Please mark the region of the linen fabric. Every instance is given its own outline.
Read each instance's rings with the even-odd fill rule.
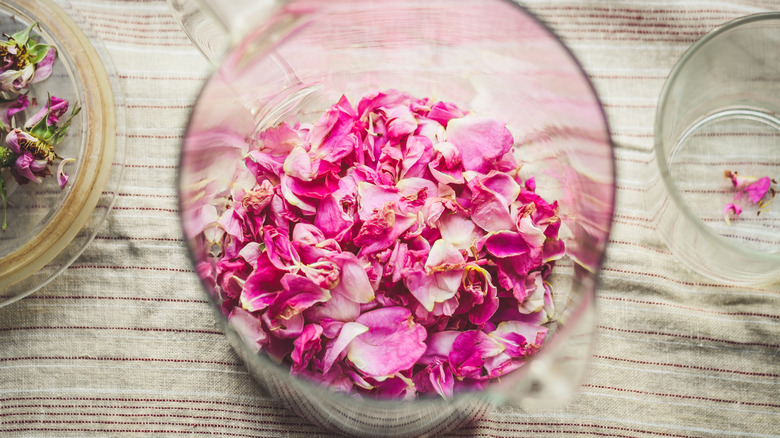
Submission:
[[[230,348],[198,282],[181,237],[176,189],[179,149],[189,112],[211,68],[173,19],[164,0],[71,0],[83,23],[102,39],[116,68],[126,103],[126,165],[123,183],[111,215],[81,257],[57,279],[33,295],[0,310],[0,437],[182,437],[186,436],[275,437],[334,436],[298,418],[260,390]],[[484,418],[447,436],[464,437],[553,437],[582,436],[629,437],[780,436],[780,283],[746,288],[718,284],[687,269],[660,241],[642,201],[652,165],[653,121],[659,93],[670,70],[688,47],[714,27],[744,15],[780,9],[775,0],[595,1],[528,0],[524,4],[560,36],[587,70],[606,109],[612,131],[617,162],[617,210],[597,298],[597,341],[587,378],[569,406],[530,414],[509,406],[489,411]]]

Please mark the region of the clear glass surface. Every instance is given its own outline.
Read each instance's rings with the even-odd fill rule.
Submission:
[[[453,399],[428,398],[406,401],[388,401],[346,396],[290,376],[290,370],[247,348],[219,310],[230,341],[259,383],[296,413],[323,427],[353,436],[428,436],[456,428],[480,416],[492,403],[509,402],[531,409],[564,401],[575,391],[587,367],[594,330],[593,309],[597,276],[607,243],[614,205],[615,171],[610,137],[603,109],[585,73],[564,45],[528,12],[509,1],[463,1],[454,6],[451,1],[398,1],[391,5],[351,0],[326,2],[284,1],[229,51],[203,89],[194,108],[183,144],[179,186],[183,230],[196,266],[214,265],[210,249],[199,234],[197,212],[207,204],[223,210],[225,195],[257,133],[284,120],[313,121],[344,94],[353,102],[368,93],[394,88],[418,96],[453,102],[469,111],[505,121],[515,139],[515,154],[527,175],[536,175],[537,191],[547,199],[559,199],[563,221],[573,233],[566,258],[557,265],[551,278],[557,308],[549,339],[535,359],[482,392],[457,394]],[[202,277],[204,285],[217,310],[219,291],[207,274]]]
[[[713,31],[698,42],[681,58],[668,79],[658,105],[655,130],[655,154],[658,170],[650,186],[649,209],[653,214],[658,232],[675,255],[693,269],[719,281],[744,284],[769,282],[780,279],[780,204],[776,201],[763,208],[743,200],[734,200],[735,188],[723,175],[725,170],[736,171],[742,176],[780,178],[780,33],[780,13],[768,13],[739,18]],[[722,212],[729,202],[743,207],[743,213],[728,225]]]

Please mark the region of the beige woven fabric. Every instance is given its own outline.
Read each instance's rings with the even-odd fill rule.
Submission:
[[[300,420],[259,390],[229,347],[203,295],[180,238],[175,187],[179,145],[190,108],[210,68],[171,17],[165,0],[70,0],[85,21],[104,42],[117,69],[127,104],[127,168],[114,210],[88,249],[65,273],[38,293],[0,310],[0,437],[211,436],[233,437],[330,435]],[[597,436],[622,437],[780,436],[780,284],[749,288],[722,286],[691,272],[672,256],[655,234],[642,202],[651,150],[655,104],[667,74],[685,49],[713,27],[746,14],[780,9],[776,0],[581,0],[577,1],[529,0],[524,3],[562,37],[583,64],[605,105],[615,140],[618,175],[618,205],[598,299],[598,340],[590,373],[578,396],[567,408],[529,415],[509,406],[489,412],[484,419],[451,434],[460,437]]]

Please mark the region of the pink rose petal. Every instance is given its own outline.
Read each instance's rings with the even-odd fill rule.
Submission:
[[[268,315],[274,318],[278,317],[284,319],[288,319],[317,303],[328,301],[331,297],[329,291],[318,286],[307,278],[292,274],[285,274],[281,280],[284,290],[277,295],[273,303],[269,306]]]
[[[750,201],[755,204],[759,203],[766,194],[770,187],[771,183],[771,179],[768,177],[762,177],[747,186],[744,191]]]
[[[472,221],[484,230],[490,232],[496,232],[514,229],[515,225],[509,211],[509,207],[510,201],[499,194],[487,188],[480,184],[476,184],[472,189],[473,193],[471,204]]]
[[[341,274],[340,281],[334,290],[338,290],[341,294],[351,301],[358,303],[368,303],[375,299],[374,291],[368,277],[366,270],[361,262],[354,254],[348,253],[342,253],[332,259],[341,267]]]
[[[496,119],[468,115],[461,118],[451,119],[447,127],[447,141],[455,145],[459,150],[465,170],[487,173],[492,169],[496,162],[510,150],[514,142],[512,135],[502,122]]]
[[[254,352],[260,352],[268,340],[268,336],[261,326],[260,320],[248,312],[240,308],[236,308],[230,313],[229,320],[231,325],[236,331],[247,347]]]
[[[453,342],[453,348],[449,355],[449,362],[455,375],[464,378],[483,378],[482,371],[486,359],[497,355],[503,352],[506,348],[502,343],[495,340],[480,330],[463,331]]]
[[[356,322],[347,322],[341,329],[337,339],[328,346],[326,353],[323,360],[323,372],[327,372],[332,367],[333,363],[337,360],[356,337],[365,333],[369,330],[369,327]]]
[[[732,203],[730,203],[725,206],[724,211],[724,219],[729,227],[731,224],[730,220],[731,214],[737,219],[742,212],[742,208]]]
[[[432,106],[427,118],[429,118],[436,121],[446,128],[451,119],[464,117],[465,113],[452,103],[444,102],[438,102]]]
[[[358,336],[350,343],[347,355],[348,359],[360,370],[367,375],[376,379],[381,380],[398,372],[412,367],[425,352],[426,348],[425,340],[427,336],[425,328],[415,323],[409,310],[401,307],[386,307],[367,312],[358,317],[356,322],[368,327],[368,331]]]
[[[323,330],[322,327],[316,324],[311,324],[304,327],[300,335],[293,343],[295,347],[291,355],[293,363],[293,370],[299,370],[305,368],[314,355],[321,350],[321,345],[320,339]]]

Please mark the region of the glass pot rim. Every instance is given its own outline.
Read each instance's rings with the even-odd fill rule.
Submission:
[[[739,245],[735,242],[721,236],[701,221],[686,202],[674,182],[670,172],[663,147],[664,141],[662,134],[664,126],[663,115],[670,99],[670,93],[675,87],[677,81],[688,64],[704,46],[731,31],[748,24],[765,21],[780,21],[780,12],[764,12],[736,18],[717,27],[707,33],[686,50],[674,66],[664,84],[657,105],[654,123],[654,155],[665,189],[676,206],[699,233],[709,240],[716,242],[725,253],[735,253],[745,257],[776,264],[780,267],[780,253],[774,254],[752,250]],[[780,278],[780,270],[776,277]]]
[[[545,342],[543,347],[537,355],[528,359],[525,365],[507,374],[502,379],[515,381],[523,378],[529,371],[531,363],[547,356],[546,352],[553,349],[567,337],[571,329],[595,303],[596,291],[599,285],[600,273],[605,259],[615,211],[617,173],[613,139],[607,116],[602,102],[593,83],[581,63],[566,44],[546,23],[524,6],[510,0],[498,0],[499,2],[511,5],[538,25],[564,52],[571,62],[574,69],[590,90],[594,106],[598,108],[605,136],[604,146],[609,148],[608,158],[611,166],[610,178],[611,182],[609,211],[603,238],[604,242],[597,260],[592,266],[586,268],[575,262],[575,270],[587,271],[587,281],[582,287],[588,288],[582,292],[582,300],[569,316],[567,323],[560,326],[550,340]],[[436,396],[421,396],[411,400],[385,399],[374,397],[360,397],[359,403],[369,404],[376,408],[388,408],[415,403],[437,404],[464,401],[487,395],[489,401],[502,402],[506,398],[494,390],[499,382],[489,384],[482,391],[463,391],[455,393],[452,398],[446,399]],[[238,340],[241,345],[241,358],[252,366],[261,366],[267,369],[272,369],[274,376],[284,379],[292,379],[310,391],[328,396],[348,399],[351,395],[332,390],[307,379],[291,375],[288,365],[274,362],[264,354],[250,353],[242,341]],[[187,255],[194,268],[198,262],[186,229],[184,213],[186,205],[182,190],[185,172],[186,148],[182,147],[177,172],[177,191],[180,225],[187,249]],[[255,44],[254,40],[258,39],[258,32],[251,32],[229,46],[226,54],[221,57],[222,62],[244,59],[245,52],[253,52],[265,43]],[[183,147],[193,124],[194,116],[202,102],[203,93],[220,73],[220,65],[216,65],[202,85],[189,117],[185,131]],[[232,344],[231,334],[235,335],[235,330],[231,328],[227,317],[223,314],[205,282],[199,278],[199,282],[214,312]],[[589,356],[593,347],[591,342]],[[281,0],[282,5],[288,0]]]

